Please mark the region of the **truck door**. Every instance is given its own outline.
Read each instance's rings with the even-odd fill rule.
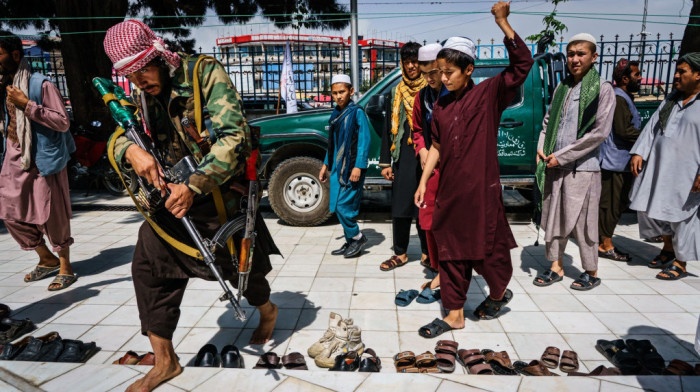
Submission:
[[[531,91],[532,78],[529,76],[519,90],[511,103],[502,115],[498,133],[498,153],[501,176],[512,176],[532,174],[531,168],[534,163],[535,151],[536,147],[533,142],[532,131],[534,127],[532,112],[532,94],[525,94],[524,91]],[[505,69],[504,65],[485,65],[476,67],[472,75],[475,84],[498,74]]]

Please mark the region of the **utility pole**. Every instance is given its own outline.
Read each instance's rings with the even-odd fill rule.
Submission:
[[[354,98],[356,101],[359,97],[360,90],[359,75],[359,55],[358,32],[357,0],[351,0],[351,72],[351,76],[355,93]]]
[[[645,44],[648,33],[646,29],[646,25],[648,9],[648,0],[645,0],[644,5],[643,17],[642,26],[642,30],[640,34],[641,38],[640,59],[640,68],[643,67],[644,56],[645,48]]]

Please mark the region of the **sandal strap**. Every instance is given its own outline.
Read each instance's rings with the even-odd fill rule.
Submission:
[[[468,370],[469,374],[493,374],[493,370],[491,366],[489,364],[485,363],[480,363],[472,366],[468,367]]]

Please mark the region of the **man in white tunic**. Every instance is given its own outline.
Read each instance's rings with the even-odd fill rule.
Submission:
[[[567,65],[571,75],[555,89],[549,113],[545,117],[538,144],[537,161],[537,184],[543,195],[541,224],[545,231],[546,257],[553,265],[534,279],[533,283],[538,286],[548,286],[563,279],[563,258],[568,239],[574,236],[579,247],[584,272],[569,286],[575,290],[589,290],[599,285],[601,281],[597,276],[598,264],[598,208],[601,190],[601,179],[599,158],[599,147],[611,131],[616,97],[610,82],[603,82],[593,65],[598,56],[596,50],[596,40],[592,35],[583,33],[571,38],[567,47]]]
[[[686,265],[688,260],[698,260],[700,246],[700,104],[697,100],[700,92],[700,52],[690,53],[679,59],[674,77],[674,90],[667,98],[649,121],[631,151],[631,169],[636,178],[631,194],[631,208],[645,213],[650,218],[667,223],[672,235],[676,258],[673,264],[661,271],[656,277],[663,280],[677,280],[687,275]]]

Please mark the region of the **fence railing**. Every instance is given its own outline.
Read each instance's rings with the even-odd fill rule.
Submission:
[[[603,78],[611,80],[615,64],[621,57],[640,61],[643,77],[640,95],[662,97],[671,87],[681,39],[674,39],[671,33],[668,39],[661,39],[660,34],[654,39],[641,40],[632,35],[626,41],[617,35],[611,40],[606,41],[604,36],[600,36],[596,66]],[[284,57],[284,45],[263,47],[245,47],[213,48],[211,52],[204,52],[199,48],[200,53],[214,56],[221,61],[234,84],[244,99],[262,102],[277,102],[281,70]],[[350,73],[350,48],[329,44],[305,45],[292,45],[293,68],[298,99],[314,106],[330,106],[330,81],[334,73]],[[364,92],[399,65],[399,47],[361,46],[360,51],[360,92]],[[62,60],[59,52],[38,52],[34,49],[26,55],[33,70],[44,73],[54,81],[65,98],[69,97]],[[478,57],[482,59],[508,58],[505,47],[491,39],[491,43],[477,42]],[[566,43],[560,41],[548,51],[557,52],[566,51]],[[128,91],[131,87],[127,79],[114,77]],[[533,54],[536,50],[536,44],[528,44]]]

